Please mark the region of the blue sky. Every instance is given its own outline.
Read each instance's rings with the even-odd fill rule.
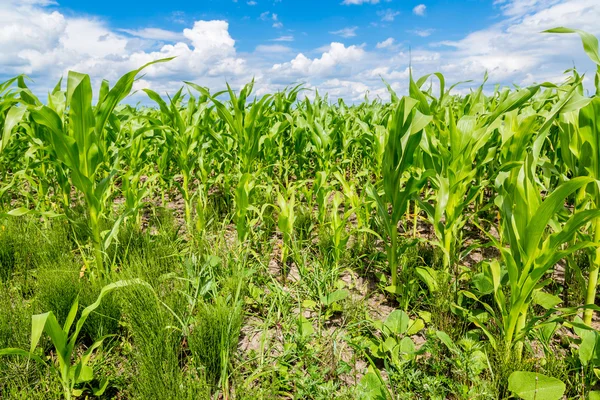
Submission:
[[[126,28],[155,27],[177,31],[197,20],[227,20],[230,25],[229,33],[236,39],[236,45],[240,51],[252,51],[258,44],[287,35],[294,35],[295,47],[308,49],[321,47],[324,40],[332,41],[340,38],[334,32],[350,27],[357,27],[355,36],[345,42],[353,44],[374,44],[389,37],[396,37],[406,43],[415,46],[425,45],[432,40],[453,40],[462,38],[471,31],[484,28],[500,17],[500,9],[487,0],[445,1],[438,0],[429,2],[399,0],[393,1],[380,1],[375,4],[341,4],[343,0],[283,0],[279,1],[256,0],[248,2],[243,0],[185,1],[180,0],[168,1],[125,2],[112,0],[88,2],[68,0],[49,8],[73,15],[84,14],[103,18],[112,29]],[[425,5],[423,15],[416,15],[412,10],[420,5]],[[276,14],[282,28],[273,27],[272,14]],[[410,32],[429,31],[430,35],[426,38]],[[470,22],[462,23],[467,14]],[[269,18],[260,17],[265,13],[269,13]]]
[[[296,82],[353,101],[359,101],[364,95],[386,97],[382,77],[401,93],[407,89],[408,66],[411,61],[416,75],[441,71],[450,83],[470,79],[479,82],[487,69],[490,76],[490,86],[496,83],[524,85],[547,80],[560,81],[563,71],[574,64],[582,71],[593,71],[593,66],[586,58],[576,37],[539,34],[541,30],[563,25],[600,34],[600,3],[596,0],[339,0],[303,1],[281,0],[144,1],[0,0],[0,79],[26,72],[32,79],[34,91],[43,93],[71,69],[90,74],[96,84],[104,77],[114,82],[122,74],[154,59],[177,55],[173,62],[148,69],[147,75],[136,84],[136,88],[149,87],[162,93],[177,90],[183,80],[190,80],[215,89],[222,88],[227,80],[235,87],[255,78],[257,93],[266,93]],[[463,85],[457,91],[467,91],[470,85]]]

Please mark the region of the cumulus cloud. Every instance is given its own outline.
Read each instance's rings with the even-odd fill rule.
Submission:
[[[339,66],[348,65],[354,62],[359,61],[363,58],[365,51],[361,48],[354,45],[347,47],[343,44],[338,42],[334,42],[330,44],[330,49],[322,54],[320,58],[309,59],[302,52],[289,62],[281,64],[275,64],[272,68],[273,72],[285,75],[308,76],[316,75],[321,76],[331,74]]]
[[[475,75],[476,71],[488,70],[491,79],[502,82],[520,82],[533,72],[538,82],[555,77],[575,62],[576,66],[583,67],[590,66],[578,37],[573,35],[560,35],[542,34],[541,31],[563,25],[576,27],[596,35],[600,34],[600,26],[596,23],[600,17],[600,9],[596,0],[571,0],[562,2],[538,0],[517,0],[500,3],[509,18],[486,29],[474,32],[457,41],[444,41],[439,44],[449,47],[453,50],[444,67],[446,72]],[[545,8],[539,4],[546,4]]]
[[[280,42],[289,42],[294,41],[294,36],[292,35],[284,35],[274,39],[270,39],[273,41]]]
[[[359,28],[356,26],[352,27],[347,27],[336,31],[332,31],[329,33],[336,35],[346,38],[355,37],[356,35],[356,30]]]
[[[416,15],[420,16],[424,16],[426,12],[426,5],[422,4],[419,4],[413,8],[413,13]]]
[[[96,85],[103,77],[113,82],[124,73],[158,58],[177,57],[172,61],[147,68],[144,78],[134,84],[137,89],[149,87],[162,93],[176,91],[185,79],[220,90],[226,81],[238,88],[254,77],[258,94],[276,91],[294,82],[305,82],[306,87],[329,92],[331,98],[342,97],[359,101],[366,92],[371,96],[387,97],[387,90],[380,80],[384,78],[399,94],[407,91],[408,64],[412,63],[414,75],[418,76],[441,70],[448,83],[472,79],[479,83],[485,71],[489,71],[490,83],[529,84],[546,80],[559,81],[564,70],[575,64],[581,72],[596,69],[587,59],[577,35],[539,34],[543,30],[562,25],[586,30],[596,35],[600,34],[600,8],[595,0],[497,0],[495,5],[500,16],[489,26],[453,40],[415,45],[399,43],[393,38],[380,37],[379,42],[369,48],[365,45],[347,45],[338,41],[317,49],[304,49],[298,53],[283,44],[294,41],[292,34],[278,36],[248,52],[238,50],[228,22],[220,20],[185,22],[182,13],[175,16],[185,23],[178,32],[151,27],[111,27],[101,18],[62,13],[60,7],[44,0],[0,0],[0,77],[5,79],[24,72],[33,78],[32,89],[41,95],[69,70],[89,73]],[[343,37],[356,37],[357,26],[331,32]],[[271,25],[280,22],[278,15],[268,12],[261,17]],[[434,31],[430,29],[413,29],[410,34],[426,37]],[[373,1],[348,0],[348,4],[365,4]]]
[[[386,22],[390,22],[394,21],[395,17],[401,14],[400,13],[399,11],[395,11],[391,9],[385,9],[387,10],[382,10],[377,12],[378,16],[380,16],[382,21]]]
[[[395,47],[395,39],[390,37],[383,41],[376,44],[376,48],[379,49],[386,49]]]
[[[151,82],[160,79],[164,82],[171,77],[177,76],[180,80],[187,79],[218,77],[241,77],[247,70],[245,60],[236,55],[235,42],[228,32],[229,27],[227,21],[197,21],[193,26],[178,33],[152,28],[113,31],[101,20],[91,17],[67,17],[57,11],[48,11],[37,4],[22,6],[0,5],[0,44],[3,50],[0,54],[1,73],[3,77],[24,73],[31,75],[34,80],[33,87],[45,91],[70,70],[88,73],[95,79],[106,78],[114,81],[122,74],[153,60],[177,56],[171,62],[147,68],[147,77]],[[162,44],[156,40],[173,42],[170,44]]]
[[[158,28],[145,28],[141,29],[119,29],[120,32],[123,32],[133,36],[145,39],[161,40],[170,41],[174,41],[183,40],[184,38],[183,34],[179,32],[175,32],[162,29]]]
[[[433,29],[417,29],[413,30],[408,30],[407,32],[420,37],[427,37],[431,35],[435,30]]]
[[[402,70],[393,70],[389,67],[385,66],[383,67],[378,67],[368,71],[366,74],[367,75],[372,78],[381,77],[387,80],[405,80],[409,78],[410,72],[408,67]]]

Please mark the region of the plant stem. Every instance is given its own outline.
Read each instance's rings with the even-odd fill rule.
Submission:
[[[527,313],[527,308],[524,309],[526,310],[521,313],[517,322],[516,331],[515,333],[518,334],[524,329],[526,323]],[[521,340],[515,344],[515,353],[518,361],[519,360],[520,361],[522,357],[523,345],[523,341]]]
[[[413,238],[416,238],[418,233],[418,228],[417,230],[418,224],[418,220],[419,210],[418,203],[415,199],[414,203],[414,207],[413,212],[414,212],[413,229]]]
[[[93,238],[93,242],[95,261],[98,271],[103,272],[104,267],[103,264],[103,254],[102,250],[100,230],[97,211],[93,208],[90,208],[89,212],[90,218],[90,222]]]
[[[451,264],[451,258],[453,243],[453,238],[452,231],[451,229],[447,229],[444,233],[444,261],[443,265],[445,271],[449,271]]]
[[[598,276],[600,268],[600,218],[596,218],[594,226],[594,240],[597,245],[592,259],[590,265],[589,277],[585,305],[594,305],[595,303],[596,293],[598,281]],[[584,316],[583,321],[586,325],[591,326],[594,311],[590,309],[586,309],[584,312]]]
[[[392,232],[390,232],[391,245],[388,249],[388,260],[392,276],[392,286],[397,286],[397,259],[396,261],[397,255],[397,222],[392,225]]]

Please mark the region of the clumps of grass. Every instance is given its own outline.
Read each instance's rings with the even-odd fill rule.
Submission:
[[[3,357],[0,363],[0,399],[36,400],[63,400],[62,388],[58,376],[49,366],[34,362],[21,357]]]
[[[209,398],[208,387],[203,376],[188,364],[182,346],[183,339],[181,331],[177,327],[178,322],[172,313],[167,310],[168,305],[159,300],[153,292],[144,287],[130,287],[122,291],[121,296],[125,312],[125,320],[132,342],[133,347],[132,351],[135,373],[130,391],[133,399],[186,399]]]
[[[79,276],[79,270],[75,264],[61,266],[57,265],[38,271],[37,276],[37,283],[35,303],[36,313],[40,313],[50,311],[54,313],[59,323],[65,320],[75,299],[82,290],[83,284]]]
[[[193,329],[189,337],[189,344],[191,353],[204,369],[208,382],[214,387],[218,386],[227,387],[227,381],[232,361],[239,339],[242,320],[242,310],[239,302],[219,296],[213,303],[205,303],[200,305]]]
[[[29,343],[29,336],[32,311],[29,303],[24,299],[16,289],[0,284],[0,348],[11,347],[26,347]]]
[[[61,324],[67,316],[73,302],[79,295],[80,310],[95,301],[105,283],[99,279],[92,281],[80,276],[80,271],[76,265],[66,266],[62,269],[57,266],[39,271],[35,302],[35,308],[37,313],[52,311]],[[112,294],[108,294],[97,309],[91,313],[82,329],[80,338],[89,345],[105,335],[118,333],[121,313],[121,307]]]
[[[0,219],[0,281],[15,280],[27,281],[35,270],[46,265],[58,263],[72,257],[71,252],[71,242],[69,238],[69,229],[66,220],[51,220],[42,225],[36,218],[24,216],[26,217]]]

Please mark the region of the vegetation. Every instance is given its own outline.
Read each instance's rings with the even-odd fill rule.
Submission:
[[[89,76],[71,71],[42,102],[27,88],[27,77],[19,76],[0,85],[0,398],[257,399],[265,398],[360,399],[449,398],[600,399],[600,340],[597,293],[600,258],[600,57],[595,36],[559,27],[548,33],[579,33],[588,56],[596,63],[594,96],[584,90],[584,77],[575,70],[566,71],[564,83],[484,90],[484,84],[466,95],[455,95],[439,73],[411,81],[407,97],[390,91],[390,102],[366,99],[360,104],[335,103],[300,86],[260,97],[252,96],[253,84],[216,93],[190,82],[169,97],[144,88],[150,107],[121,104],[147,65],[125,75],[112,87],[104,80],[95,94]]]

